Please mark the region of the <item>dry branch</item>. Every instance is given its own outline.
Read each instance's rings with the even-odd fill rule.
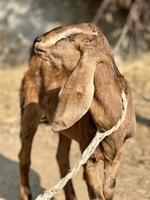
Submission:
[[[142,1],[138,0],[136,0],[133,2],[128,15],[127,18],[126,22],[124,26],[120,36],[118,40],[114,49],[114,52],[117,52],[119,50],[122,43],[129,30],[134,23],[137,27],[137,24],[139,24],[141,12],[142,12],[142,9],[144,5],[145,4],[140,2]]]
[[[92,24],[93,23],[97,25],[104,12],[108,7],[108,6],[111,2],[111,0],[103,0],[102,4],[101,2],[100,5],[97,11],[92,20]]]

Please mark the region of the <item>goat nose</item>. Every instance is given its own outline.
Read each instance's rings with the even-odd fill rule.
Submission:
[[[36,41],[37,42],[41,42],[42,41],[42,37],[41,36],[37,38]]]
[[[41,45],[41,42],[36,42],[34,45],[34,52],[38,55],[43,55],[41,54],[46,53],[46,51],[42,43]]]

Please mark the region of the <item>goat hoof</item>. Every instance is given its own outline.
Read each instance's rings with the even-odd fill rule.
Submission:
[[[30,190],[31,189],[25,188],[21,188],[21,200],[32,200],[32,196]]]

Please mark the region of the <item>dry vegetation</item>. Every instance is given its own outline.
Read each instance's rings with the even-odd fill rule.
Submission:
[[[125,200],[146,200],[150,199],[150,147],[149,143],[150,139],[150,82],[149,78],[150,70],[150,59],[149,61],[150,54],[146,54],[137,60],[118,64],[118,66],[133,87],[133,98],[138,121],[137,126],[137,133],[134,139],[132,139],[126,143],[125,147],[123,165],[119,174],[117,193],[114,200],[120,199]],[[18,199],[18,188],[19,182],[18,177],[18,160],[17,155],[20,147],[19,136],[19,111],[18,94],[19,84],[25,68],[6,68],[4,69],[0,69],[0,141],[0,199],[3,198],[7,200],[14,200]],[[55,158],[56,148],[58,140],[57,135],[52,133],[50,128],[43,125],[41,125],[35,138],[32,154],[33,158],[31,176],[32,190],[34,193],[34,197],[44,189],[42,188],[48,188],[54,184],[59,177],[58,167]],[[87,194],[85,186],[82,180],[82,171],[78,175],[74,177],[75,187],[79,199],[87,199]],[[77,144],[73,143],[71,154],[71,164],[75,163],[77,159],[80,155]],[[58,200],[62,200],[64,199],[62,191],[58,195]]]

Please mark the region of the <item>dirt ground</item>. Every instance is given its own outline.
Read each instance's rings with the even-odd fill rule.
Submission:
[[[137,119],[137,132],[136,136],[125,144],[124,153],[124,160],[118,176],[116,194],[114,200],[146,200],[150,199],[150,99],[150,74],[150,54],[146,54],[137,60],[124,63],[125,64],[118,64],[119,68],[123,73],[133,87],[133,94]],[[20,148],[19,133],[19,115],[18,90],[21,78],[26,68],[22,67],[20,68],[10,68],[0,69],[0,199],[11,200],[15,200],[19,199],[19,186],[18,163],[18,158],[17,156]],[[58,140],[58,135],[51,132],[51,128],[42,124],[39,128],[34,141],[32,153],[31,180],[31,186],[34,198],[40,193],[49,188],[59,179],[59,173],[57,163],[55,157]],[[76,192],[79,200],[86,200],[88,199],[86,187],[82,177],[82,168],[79,173],[73,178]],[[71,150],[71,165],[77,161],[80,156],[79,148],[77,143],[73,142]],[[57,199],[64,200],[64,196],[61,190],[57,195]],[[102,163],[100,166],[100,172],[102,175]]]

